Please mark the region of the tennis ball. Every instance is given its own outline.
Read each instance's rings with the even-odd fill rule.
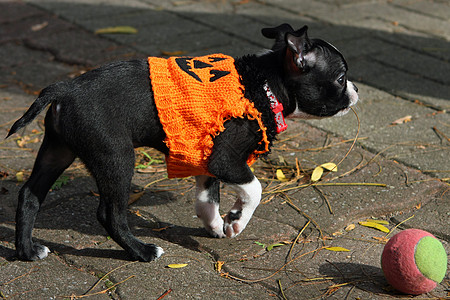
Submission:
[[[406,294],[417,295],[429,292],[435,288],[443,279],[446,273],[447,267],[447,255],[441,242],[431,234],[425,231],[417,229],[407,229],[393,236],[387,243],[384,248],[381,259],[381,263],[384,274],[388,282],[396,289],[401,292]]]

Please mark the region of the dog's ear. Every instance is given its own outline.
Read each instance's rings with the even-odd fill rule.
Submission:
[[[263,28],[262,31],[263,36],[270,39],[276,39],[277,43],[279,41],[283,41],[284,43],[286,33],[290,32],[294,32],[294,29],[289,24],[285,23],[276,27],[270,28]]]
[[[290,33],[290,32],[286,33],[285,37],[285,41],[288,48],[292,53],[293,55],[295,65],[300,69],[304,68],[306,63],[304,57],[311,47],[311,42],[308,37],[307,32],[308,27],[306,25],[300,29],[294,32]]]

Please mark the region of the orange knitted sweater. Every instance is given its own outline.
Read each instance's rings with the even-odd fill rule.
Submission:
[[[247,162],[250,166],[256,159],[258,155],[268,151],[269,143],[265,128],[262,122],[261,113],[254,107],[253,103],[244,97],[244,88],[240,82],[238,74],[234,66],[234,61],[232,57],[221,54],[214,54],[200,57],[172,57],[168,59],[153,57],[148,58],[151,82],[158,114],[166,136],[165,142],[169,150],[166,160],[168,174],[169,178],[202,175],[210,175],[207,168],[208,161],[213,145],[213,138],[224,130],[224,122],[232,118],[246,118],[257,121],[262,132],[262,139],[260,143],[265,143],[265,151],[256,151],[248,158]]]

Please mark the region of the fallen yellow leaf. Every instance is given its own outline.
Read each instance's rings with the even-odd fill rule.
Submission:
[[[333,172],[337,172],[337,165],[334,163],[325,163],[321,165],[321,167],[329,171]]]
[[[370,222],[366,221],[366,222],[363,221],[358,223],[361,225],[367,227],[374,228],[383,232],[388,233],[390,232],[390,230],[384,226],[380,224],[374,222]]]
[[[349,225],[345,227],[345,231],[350,231],[354,229],[355,229],[356,225],[355,227],[355,224],[349,224]]]
[[[95,31],[95,34],[135,34],[138,32],[136,28],[129,26],[116,26],[114,27],[108,27],[99,29]]]
[[[350,250],[342,247],[328,247],[324,249],[326,249],[326,250],[338,252],[350,252]]]
[[[311,181],[314,182],[319,181],[322,176],[323,172],[323,168],[320,166],[319,166],[315,168],[311,176]]]
[[[166,266],[169,268],[173,268],[175,269],[179,268],[183,268],[187,266],[189,264],[170,264]]]
[[[412,121],[412,117],[413,116],[410,115],[406,116],[402,118],[396,120],[391,123],[391,125],[398,125]]]
[[[370,222],[384,225],[388,225],[389,223],[388,221],[382,220],[370,219],[365,220],[368,222]]]
[[[223,261],[217,261],[215,264],[215,269],[217,272],[221,272],[222,268],[222,266],[226,263]]]
[[[16,180],[19,182],[23,182],[24,178],[23,180],[23,172],[17,172],[16,175]]]
[[[277,169],[276,172],[276,176],[278,180],[282,181],[286,181],[287,179],[282,170],[281,169]]]

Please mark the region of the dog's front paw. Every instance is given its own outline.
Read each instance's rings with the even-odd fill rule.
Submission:
[[[33,243],[30,248],[26,249],[17,249],[16,252],[17,257],[22,260],[35,261],[37,260],[46,258],[50,252],[49,248],[38,243]]]
[[[204,224],[205,228],[209,234],[213,237],[218,238],[225,238],[226,236],[224,232],[224,223],[223,219],[219,216],[218,218],[214,219],[211,223],[207,224]]]
[[[235,211],[231,210],[225,218],[224,229],[226,236],[230,238],[234,237],[238,235],[243,231],[246,226],[248,222],[248,219],[246,222],[242,216],[242,211]]]

